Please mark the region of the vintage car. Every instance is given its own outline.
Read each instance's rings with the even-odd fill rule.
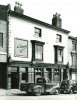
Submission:
[[[61,82],[60,89],[60,93],[72,93],[70,94],[74,93],[77,93],[77,81],[73,80],[64,80]]]
[[[26,91],[27,94],[33,94],[37,96],[41,95],[42,94],[59,94],[59,84],[57,83],[50,83],[48,79],[42,78],[38,78],[37,81],[37,83],[27,83],[29,84],[23,83],[21,85],[21,89],[22,91]]]

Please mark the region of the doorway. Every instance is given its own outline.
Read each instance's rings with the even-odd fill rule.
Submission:
[[[19,76],[17,72],[11,72],[11,88],[14,89],[18,89],[19,87]]]

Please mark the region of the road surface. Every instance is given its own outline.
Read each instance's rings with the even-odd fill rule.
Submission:
[[[58,95],[49,95],[35,96],[24,96],[26,95],[22,96],[0,96],[0,100],[77,100],[77,94],[62,94]]]

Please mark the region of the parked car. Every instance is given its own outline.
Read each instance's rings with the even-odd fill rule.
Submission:
[[[37,96],[38,96],[42,94],[59,94],[59,88],[60,90],[59,85],[60,84],[54,83],[50,83],[49,79],[42,78],[38,78],[37,81],[37,83],[30,83],[26,84],[26,83],[21,84],[21,88],[22,92],[23,90],[27,92],[29,94],[33,94]]]
[[[60,93],[72,93],[70,94],[74,93],[77,93],[77,81],[73,80],[64,80],[61,82],[60,89]]]

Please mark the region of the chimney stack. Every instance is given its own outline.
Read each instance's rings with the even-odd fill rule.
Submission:
[[[23,14],[24,11],[22,7],[22,4],[18,3],[20,2],[15,2],[15,4],[14,11],[18,13]]]
[[[60,14],[56,13],[54,16],[53,14],[52,23],[53,26],[61,28],[62,26],[62,19],[60,18]]]

